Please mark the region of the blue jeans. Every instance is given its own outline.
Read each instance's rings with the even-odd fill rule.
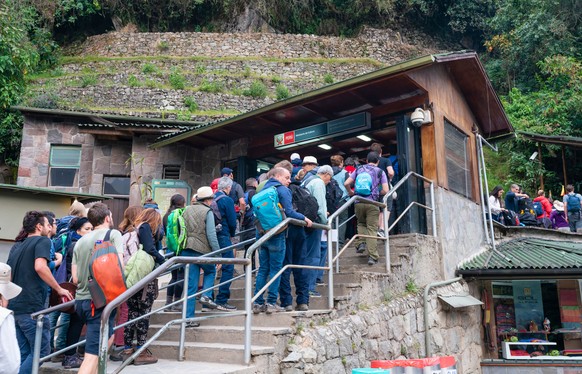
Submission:
[[[226,304],[230,297],[230,287],[232,283],[228,283],[219,287],[219,291],[215,301],[218,304]],[[234,265],[230,264],[229,265],[223,264],[221,268],[221,274],[220,283],[229,281],[233,278],[234,270]],[[229,237],[220,235],[221,236],[217,236],[220,248],[225,248],[232,245],[231,241]],[[234,258],[233,250],[229,250],[222,253],[222,258]]]
[[[20,350],[21,361],[19,374],[28,374],[32,372],[33,357],[34,351],[36,328],[36,321],[31,318],[29,314],[14,315],[16,331],[16,335]],[[50,322],[48,316],[43,316],[43,326],[40,349],[40,357],[44,357],[50,353]]]
[[[325,266],[327,258],[328,246],[328,242],[326,241],[321,241],[321,250],[319,262],[317,265],[322,267]],[[312,279],[313,283],[309,284],[309,291],[315,291],[316,289],[316,282],[321,280],[323,276],[324,271],[322,270],[315,270],[315,277]]]
[[[575,211],[577,212],[568,212],[568,221],[569,227],[571,232],[577,232],[578,229],[582,228],[582,223],[580,211]]]
[[[201,268],[204,272],[203,285],[203,289],[211,288],[214,284],[215,274],[215,265],[211,264],[202,265],[198,264],[190,264],[188,283],[188,288],[187,292],[188,296],[193,295],[198,292],[198,285]],[[192,319],[195,315],[195,305],[196,301],[195,298],[189,298],[187,302],[186,317]],[[202,254],[191,249],[187,248],[181,252],[180,256],[191,257],[200,257]],[[203,295],[212,298],[212,290],[203,293]]]
[[[274,236],[262,245],[259,251],[259,259],[260,265],[256,279],[255,294],[265,286],[268,280],[272,278],[282,267],[286,249],[285,236],[286,231]],[[267,303],[272,304],[276,303],[278,296],[279,285],[281,280],[280,276],[269,287],[268,292]],[[264,304],[264,298],[262,293],[256,300],[255,303],[260,304]]]
[[[58,332],[55,344],[55,350],[59,350],[64,348],[68,345],[66,343],[67,337],[67,332],[69,327],[69,323],[71,318],[71,315],[67,313],[60,313],[60,325],[62,325],[58,330]],[[53,325],[57,327],[57,324]],[[51,321],[51,326],[53,326],[52,323]]]
[[[303,274],[305,269],[294,269],[288,269],[282,274],[279,289],[281,305],[283,307],[293,304],[293,298],[291,292],[290,276],[292,272],[295,286],[297,299],[296,300],[297,304],[308,304],[309,300],[308,290],[308,286]],[[305,229],[301,227],[290,225],[287,232],[285,256],[283,266],[288,264],[305,265],[305,255],[306,251],[305,240]]]
[[[306,230],[306,265],[313,266],[319,266],[321,259],[321,240],[322,230],[317,229],[315,230]],[[305,270],[305,274],[304,276],[307,282],[309,290],[315,290],[315,285],[316,279],[319,273],[319,270]]]

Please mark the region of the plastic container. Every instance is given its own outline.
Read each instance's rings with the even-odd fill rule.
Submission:
[[[388,374],[391,372],[390,369],[372,368],[355,368],[353,369],[352,370],[352,374]]]

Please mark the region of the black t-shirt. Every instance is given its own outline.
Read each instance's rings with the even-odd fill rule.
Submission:
[[[387,158],[383,157],[380,157],[379,160],[378,167],[385,173],[389,180],[390,179],[390,175],[389,177],[387,170],[387,167],[392,166],[392,162]]]
[[[35,269],[35,259],[42,258],[49,261],[50,256],[51,242],[49,238],[44,236],[33,236],[27,238],[22,242],[16,243],[11,249],[7,263],[12,269],[12,282],[22,287],[22,291],[17,297],[10,300],[8,308],[13,310],[14,314],[30,314],[44,309],[47,296],[47,284],[40,277]]]

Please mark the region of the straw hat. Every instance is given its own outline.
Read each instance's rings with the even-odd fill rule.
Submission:
[[[561,212],[564,211],[564,203],[558,200],[555,200],[553,204],[553,205],[556,210]]]
[[[22,290],[21,287],[11,282],[11,267],[4,263],[0,263],[0,293],[4,298],[8,300],[13,298],[19,295]]]

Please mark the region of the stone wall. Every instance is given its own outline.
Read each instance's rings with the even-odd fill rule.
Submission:
[[[438,44],[427,35],[408,41],[397,32],[386,30],[367,29],[357,38],[329,37],[309,35],[254,33],[130,33],[114,32],[90,37],[82,46],[79,55],[96,55],[112,57],[125,56],[158,56],[162,55],[175,56],[251,57],[255,56],[282,58],[335,58],[350,57],[354,58],[367,57],[386,63],[407,59],[424,54],[428,51],[438,52]],[[448,46],[441,46],[442,50]]]
[[[280,364],[282,374],[319,373],[349,374],[353,368],[368,367],[371,360],[387,360],[425,357],[425,337],[424,312],[422,296],[418,294],[408,294],[380,304],[360,304],[360,309],[352,314],[329,320],[314,326],[299,326],[298,333],[287,346],[287,355]],[[472,307],[457,309],[450,309],[437,299],[437,295],[458,292],[469,292],[466,284],[455,283],[451,285],[434,289],[429,296],[430,301],[428,306],[431,350],[433,356],[453,355],[456,359],[458,372],[462,374],[480,373],[480,361],[482,356],[480,328],[480,307]],[[369,284],[362,281],[362,290]]]

